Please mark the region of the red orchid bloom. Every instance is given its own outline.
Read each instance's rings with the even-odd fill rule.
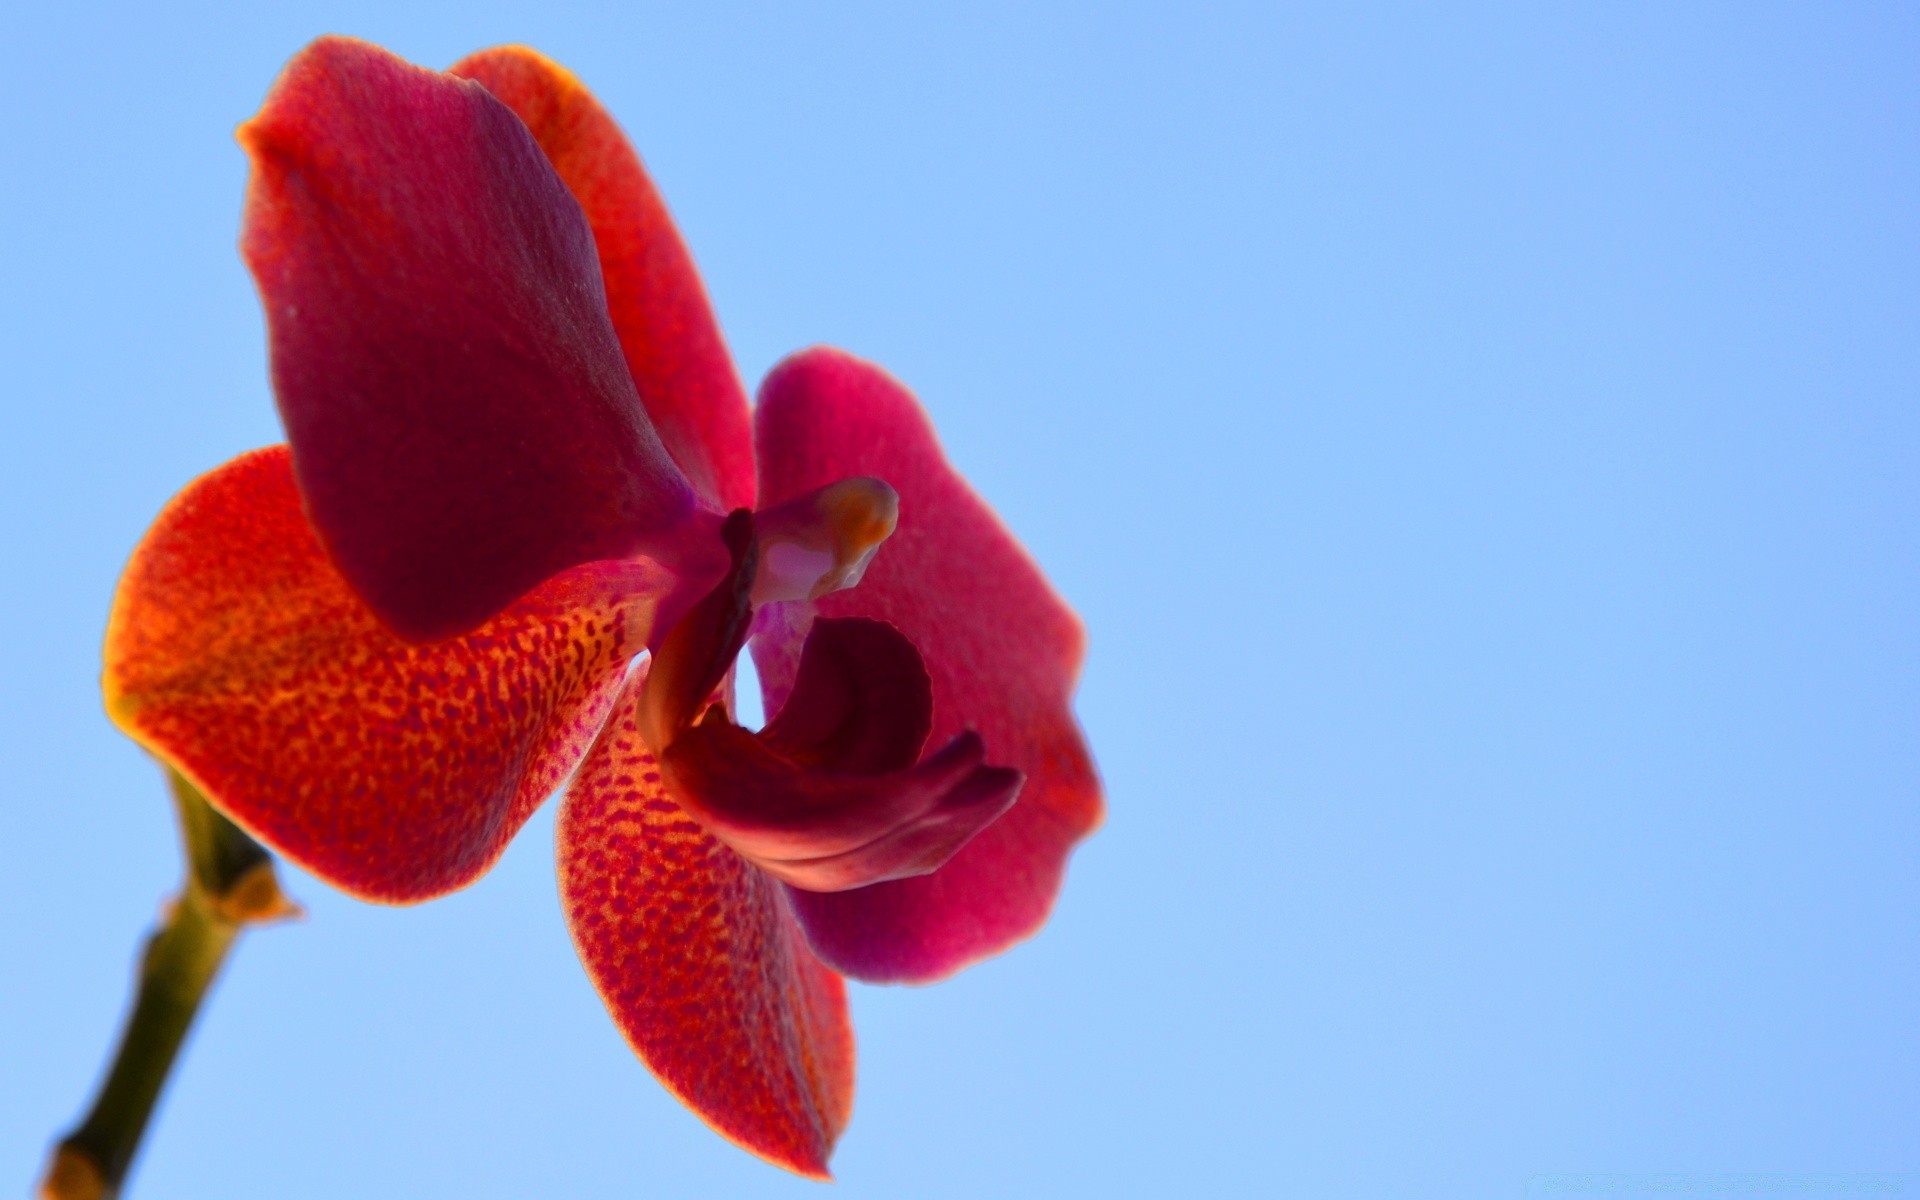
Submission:
[[[131,558],[109,621],[104,688],[112,718],[247,829],[295,862],[358,897],[402,904],[447,894],[483,874],[546,795],[565,784],[557,852],[564,910],[583,963],[628,1041],[662,1082],[722,1134],[778,1165],[819,1177],[851,1107],[853,1049],[842,980],[935,981],[1034,932],[1046,917],[1070,850],[1101,818],[1099,785],[1069,705],[1083,634],[1030,559],[947,463],[914,397],[880,369],[836,350],[806,350],[774,368],[751,414],[690,259],[645,171],[612,120],[571,74],[521,47],[482,51],[443,73],[414,67],[369,44],[328,37],[293,58],[241,138],[254,163],[241,241],[267,310],[274,388],[291,444],[246,454],[192,483],[166,509]],[[756,734],[727,716],[734,656],[750,640],[773,718]]]

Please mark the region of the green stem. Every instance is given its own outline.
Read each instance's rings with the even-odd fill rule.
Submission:
[[[134,1002],[110,1068],[87,1117],[57,1145],[40,1193],[42,1200],[104,1200],[118,1195],[177,1055],[210,986],[244,925],[291,915],[298,911],[280,894],[269,853],[210,805],[189,782],[169,771],[188,869],[185,886],[145,948]]]

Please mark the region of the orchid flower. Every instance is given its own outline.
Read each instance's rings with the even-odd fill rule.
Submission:
[[[1070,706],[1083,632],[1031,560],[949,464],[914,396],[878,367],[833,349],[804,350],[774,368],[750,411],[691,261],[641,163],[607,113],[569,73],[529,49],[495,48],[436,73],[354,40],[324,37],[294,57],[240,137],[253,162],[241,245],[266,309],[274,390],[290,443],[245,454],[195,481],[167,506],[135,552],[114,598],[103,685],[112,719],[248,832],[325,881],[366,900],[409,904],[453,892],[481,876],[549,793],[565,791],[556,832],[562,908],[583,964],[619,1028],[651,1072],[718,1132],[774,1163],[819,1178],[851,1108],[853,1052],[843,981],[933,982],[1031,935],[1046,918],[1072,847],[1100,821],[1100,786]],[[757,732],[733,722],[732,667],[744,643],[755,657],[771,719]]]

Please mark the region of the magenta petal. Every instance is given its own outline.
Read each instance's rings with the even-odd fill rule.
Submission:
[[[861,475],[883,479],[900,493],[898,529],[873,560],[859,586],[807,603],[772,605],[760,612],[752,644],[772,710],[794,686],[803,638],[816,612],[824,617],[867,616],[891,623],[917,648],[931,677],[934,745],[976,729],[991,758],[1027,776],[1015,805],[932,874],[835,894],[795,891],[795,908],[817,953],[839,971],[871,981],[925,981],[941,978],[1034,932],[1049,913],[1071,847],[1097,825],[1103,812],[1099,784],[1070,703],[1084,646],[1078,622],[1001,523],[946,462],[924,412],[908,391],[878,367],[838,351],[816,348],[783,361],[762,385],[756,419],[761,504],[771,506],[840,478]]]
[[[309,516],[346,579],[396,631],[421,641],[469,630],[550,575],[581,562],[647,553],[674,566],[697,498],[647,420],[611,325],[593,236],[579,207],[519,118],[478,83],[416,67],[368,43],[325,36],[294,57],[240,138],[254,160],[241,245],[260,288],[269,326],[273,380]]]
[[[803,653],[796,687],[779,717],[760,736],[739,728],[717,710],[678,736],[661,760],[677,801],[711,833],[765,871],[811,893],[837,891],[933,872],[1012,804],[1022,781],[1019,772],[984,764],[985,748],[978,734],[966,732],[916,766],[932,707],[928,678],[912,646],[892,627],[867,619],[817,621]]]

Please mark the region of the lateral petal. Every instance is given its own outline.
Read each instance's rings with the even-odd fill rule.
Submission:
[[[134,739],[192,780],[219,808],[286,857],[357,897],[388,902],[421,901],[457,889],[487,870],[519,827],[586,751],[616,694],[627,662],[642,649],[667,575],[652,563],[590,563],[557,575],[470,634],[429,646],[408,643],[386,628],[335,569],[303,515],[286,446],[243,455],[190,484],[164,510],[135,552],[120,582],[107,632],[103,686],[109,715]]]
[[[933,682],[933,745],[941,745],[969,728],[977,730],[992,758],[1027,777],[1015,805],[934,873],[835,894],[794,892],[795,908],[817,954],[842,973],[877,982],[924,982],[944,977],[1037,931],[1052,906],[1071,847],[1099,823],[1103,808],[1098,780],[1070,704],[1085,642],[1080,624],[994,514],[947,463],[924,411],[906,388],[878,367],[837,350],[816,347],[781,362],[762,385],[755,419],[761,501],[770,506],[839,478],[858,475],[882,478],[900,493],[898,529],[872,562],[859,586],[815,601],[770,605],[758,615],[751,645],[774,712],[794,683],[802,641],[815,615],[876,617],[898,628],[920,652]]]
[[[745,394],[691,256],[644,165],[614,120],[572,73],[526,46],[506,46],[480,51],[449,68],[451,74],[477,80],[521,118],[583,210],[592,229],[611,318],[639,395],[664,445],[689,479],[723,510],[754,506],[755,481],[749,411]]]
[[[660,1081],[718,1133],[771,1162],[812,1178],[828,1178],[827,1159],[851,1112],[854,1050],[843,982],[815,958],[794,920],[785,889],[710,835],[666,793],[657,762],[639,733],[640,673],[636,672],[568,790],[558,825],[561,892],[570,930],[584,966],[629,1044]]]
[[[674,565],[690,543],[704,550],[713,530],[688,528],[699,500],[647,419],[608,316],[593,234],[579,207],[519,118],[478,83],[414,66],[368,43],[323,36],[290,60],[259,112],[238,134],[253,161],[241,246],[259,286],[269,328],[273,382],[308,511],[341,572],[393,629],[418,641],[469,631],[551,575],[580,563],[645,553]]]

